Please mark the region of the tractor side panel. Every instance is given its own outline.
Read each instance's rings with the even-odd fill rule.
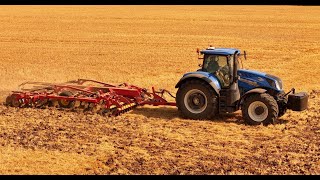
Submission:
[[[243,95],[247,92],[253,89],[258,88],[262,88],[273,89],[267,81],[265,75],[265,73],[257,72],[258,71],[246,70],[240,69],[239,71],[238,69],[238,74],[240,77],[238,84],[241,96],[242,95]]]

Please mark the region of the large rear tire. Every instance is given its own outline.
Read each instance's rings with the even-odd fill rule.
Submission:
[[[278,105],[275,99],[270,95],[266,93],[261,93],[263,94],[257,94],[249,95],[249,97],[245,98],[242,107],[242,114],[244,119],[247,124],[252,125],[259,125],[262,123],[263,125],[274,124],[277,118],[278,118],[279,110]]]
[[[205,82],[204,81],[196,80],[189,80],[191,81],[187,81],[180,86],[177,92],[176,98],[176,102],[178,109],[178,110],[182,115],[184,118],[195,119],[210,119],[214,117],[218,112],[217,104],[218,104],[217,100],[217,96],[215,92],[211,86]]]

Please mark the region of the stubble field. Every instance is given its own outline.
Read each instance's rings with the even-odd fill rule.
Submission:
[[[198,64],[196,48],[206,48],[209,44],[218,47],[232,47],[247,51],[248,59],[242,63],[245,68],[266,72],[281,77],[286,91],[294,87],[299,91],[306,91],[309,95],[309,108],[302,112],[288,111],[275,125],[263,126],[249,126],[244,124],[240,111],[226,116],[220,116],[212,120],[197,121],[180,118],[176,107],[141,107],[120,116],[108,118],[100,116],[46,109],[19,109],[0,105],[0,174],[320,174],[320,85],[319,81],[320,77],[320,7],[303,6],[122,6],[0,6],[0,95],[2,103],[11,90],[15,90],[18,85],[26,81],[63,82],[80,78],[86,78],[113,83],[127,82],[144,88],[164,88],[176,93],[175,85],[184,73],[196,70]]]

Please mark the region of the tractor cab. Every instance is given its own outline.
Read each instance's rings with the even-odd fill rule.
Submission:
[[[226,48],[218,48],[210,47],[205,50],[199,51],[198,50],[198,55],[203,55],[203,57],[198,57],[199,59],[203,59],[202,67],[200,71],[208,72],[216,76],[222,88],[226,88],[230,87],[235,80],[236,82],[237,75],[238,61],[238,57],[240,54],[240,50],[236,49]]]

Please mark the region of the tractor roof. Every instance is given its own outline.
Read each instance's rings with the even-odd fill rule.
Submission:
[[[237,50],[239,55],[240,51],[239,49],[231,48],[218,48],[210,47],[205,50],[199,51],[203,54],[216,55],[233,55]]]

